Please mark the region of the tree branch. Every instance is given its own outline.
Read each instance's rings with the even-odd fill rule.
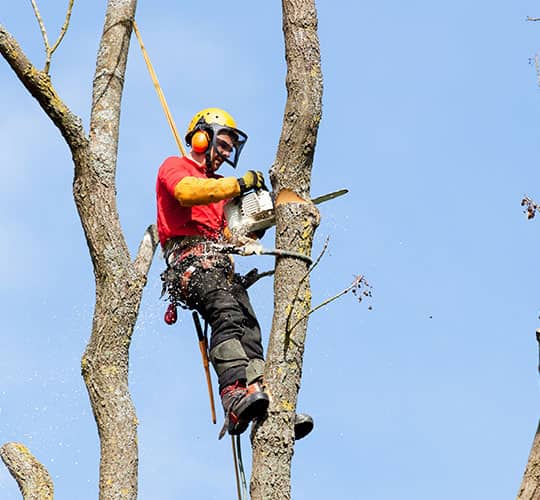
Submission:
[[[148,226],[145,232],[142,240],[139,246],[137,255],[134,262],[134,266],[138,274],[142,276],[146,276],[150,268],[156,248],[158,244],[158,237],[157,228],[155,224]]]
[[[23,444],[11,442],[6,444],[0,448],[0,456],[11,474],[17,482],[20,490],[23,496],[24,500],[53,500],[53,484],[50,475],[46,469],[32,454]]]
[[[75,0],[69,0],[68,11],[67,9],[66,18],[60,32],[57,40],[50,49],[50,55],[52,55],[59,46],[67,31],[69,24],[73,6]]]
[[[371,288],[363,276],[356,276],[353,282],[346,288],[337,294],[325,300],[317,306],[312,308],[293,325],[288,331],[289,335],[299,323],[308,317],[308,316],[351,291],[355,294],[360,302],[361,302],[364,297],[371,297],[370,287]],[[367,288],[364,290],[360,290],[363,286]]]
[[[35,0],[31,0],[32,7],[36,18],[38,22],[39,26],[41,32],[45,47],[46,57],[48,58],[50,46],[49,43],[46,29],[43,21],[41,17],[39,9]]]
[[[540,18],[533,18],[529,16],[525,19],[528,21],[537,22],[535,21],[540,21]]]
[[[35,68],[24,53],[16,40],[4,27],[0,24],[0,53],[12,68],[21,82],[38,102],[45,112],[58,128],[68,144],[73,153],[87,146],[88,142],[84,132],[81,119],[72,113],[60,98],[53,86],[48,74]]]
[[[51,47],[49,42],[46,29],[43,21],[41,17],[39,9],[35,0],[31,0],[32,6],[41,31],[45,46],[46,56],[45,66],[43,71],[47,73],[49,72],[51,60],[53,54],[60,44],[68,28],[73,6],[75,0],[69,0],[69,3],[65,20],[57,40]]]

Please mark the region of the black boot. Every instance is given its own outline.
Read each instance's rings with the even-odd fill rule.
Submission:
[[[295,440],[298,441],[306,436],[312,431],[314,427],[314,423],[313,419],[310,415],[301,413],[295,415],[294,430]]]
[[[314,423],[313,419],[310,415],[301,413],[295,415],[294,428],[294,435],[296,441],[301,439],[308,435],[312,431],[314,427]],[[262,382],[259,380],[249,384],[247,389],[249,394],[264,393]]]
[[[264,416],[269,404],[269,399],[267,394],[261,391],[249,392],[244,383],[237,381],[235,384],[225,387],[221,392],[222,403],[225,411],[225,422],[219,437],[222,438],[226,430],[232,435],[237,435],[243,433],[247,428],[251,420]]]

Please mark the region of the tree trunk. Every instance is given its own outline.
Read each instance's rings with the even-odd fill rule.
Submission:
[[[88,155],[74,159],[76,164],[73,192],[94,266],[96,285],[96,300],[91,338],[82,359],[82,372],[88,391],[100,438],[100,498],[104,500],[136,498],[138,473],[137,420],[128,387],[129,349],[146,278],[137,272],[130,258],[117,213],[115,180],[121,100],[130,38],[137,0],[109,0],[95,72]]]
[[[540,500],[540,421],[539,421],[532,447],[529,456],[526,468],[517,498],[519,500]],[[536,337],[539,349],[539,357],[540,355],[540,330],[536,330]],[[540,374],[540,357],[538,369]]]
[[[109,0],[96,66],[89,138],[86,137],[79,118],[73,115],[57,94],[47,73],[36,69],[27,58],[13,37],[0,25],[0,51],[25,86],[62,133],[72,153],[74,165],[73,194],[87,241],[94,268],[96,287],[96,301],[91,336],[82,360],[82,371],[97,424],[101,447],[100,466],[100,498],[104,500],[137,498],[137,419],[128,388],[128,367],[130,342],[138,314],[146,278],[157,243],[156,227],[148,228],[135,260],[132,261],[121,229],[116,204],[116,189],[115,182],[121,99],[132,25],[137,0]],[[4,456],[7,450],[19,450],[14,443],[3,448]],[[18,467],[11,467],[10,471],[15,475]]]
[[[311,172],[319,122],[321,117],[322,84],[316,10],[314,0],[283,0],[283,26],[287,64],[288,68],[286,82],[288,94],[281,137],[275,162],[271,170],[271,178],[276,198],[276,247],[311,255],[314,232],[319,222],[319,212],[309,200]],[[276,263],[274,287],[274,312],[264,376],[271,402],[267,418],[252,432],[253,466],[251,485],[251,500],[290,499],[290,478],[294,441],[293,428],[298,392],[300,386],[308,313],[311,303],[308,267],[304,261],[288,258],[279,258]]]
[[[517,498],[519,500],[540,500],[540,420],[537,429],[522,482]]]

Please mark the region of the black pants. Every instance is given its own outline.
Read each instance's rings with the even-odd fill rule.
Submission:
[[[232,271],[232,266],[219,266],[206,269],[196,264],[186,287],[185,302],[190,308],[198,311],[211,327],[210,357],[219,380],[220,391],[225,387],[234,383],[238,380],[251,382],[250,378],[261,376],[264,359],[260,328],[246,290]]]

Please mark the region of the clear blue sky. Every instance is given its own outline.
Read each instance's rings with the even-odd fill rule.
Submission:
[[[351,294],[312,316],[309,327],[299,408],[314,415],[317,431],[295,447],[292,484],[294,500],[350,499],[401,500],[509,499],[516,495],[539,417],[536,330],[540,325],[539,265],[537,260],[540,220],[527,221],[519,204],[524,193],[540,199],[540,91],[530,59],[540,47],[540,24],[526,23],[526,15],[540,16],[537,2],[445,1],[317,2],[324,82],[324,107],[313,171],[313,196],[347,186],[351,194],[321,206],[322,218],[314,250],[316,255],[329,235],[330,249],[312,277],[314,305],[346,287],[356,274],[364,274],[373,288],[373,299],[359,305]],[[0,60],[0,176],[0,301],[3,335],[0,362],[0,442],[23,441],[47,467],[54,479],[58,499],[97,499],[98,439],[80,369],[80,358],[90,334],[94,289],[91,264],[71,194],[73,167],[61,136],[4,62]],[[250,136],[238,168],[268,170],[275,156],[285,100],[283,43],[280,2],[181,2],[139,1],[137,20],[176,121],[182,131],[195,111],[211,105],[228,109]],[[162,259],[155,257],[131,349],[130,384],[140,423],[140,499],[219,499],[236,497],[229,441],[217,441],[218,426],[212,426],[200,357],[189,314],[172,328],[161,320],[166,304],[159,299]],[[118,172],[118,207],[130,250],[135,251],[145,227],[155,220],[154,184],[157,167],[176,149],[137,46],[132,42],[123,107]],[[88,124],[92,79],[105,2],[76,2],[70,28],[52,63],[52,80],[66,104]],[[0,21],[15,35],[36,66],[45,61],[40,33],[29,2],[10,2],[1,9]],[[267,337],[272,313],[272,286],[269,280],[252,288],[252,298]],[[39,2],[52,40],[64,20],[64,2]],[[0,467],[0,498],[9,500],[21,497],[6,468]],[[239,260],[240,269],[272,267],[272,258]],[[263,241],[273,246],[273,231]]]

